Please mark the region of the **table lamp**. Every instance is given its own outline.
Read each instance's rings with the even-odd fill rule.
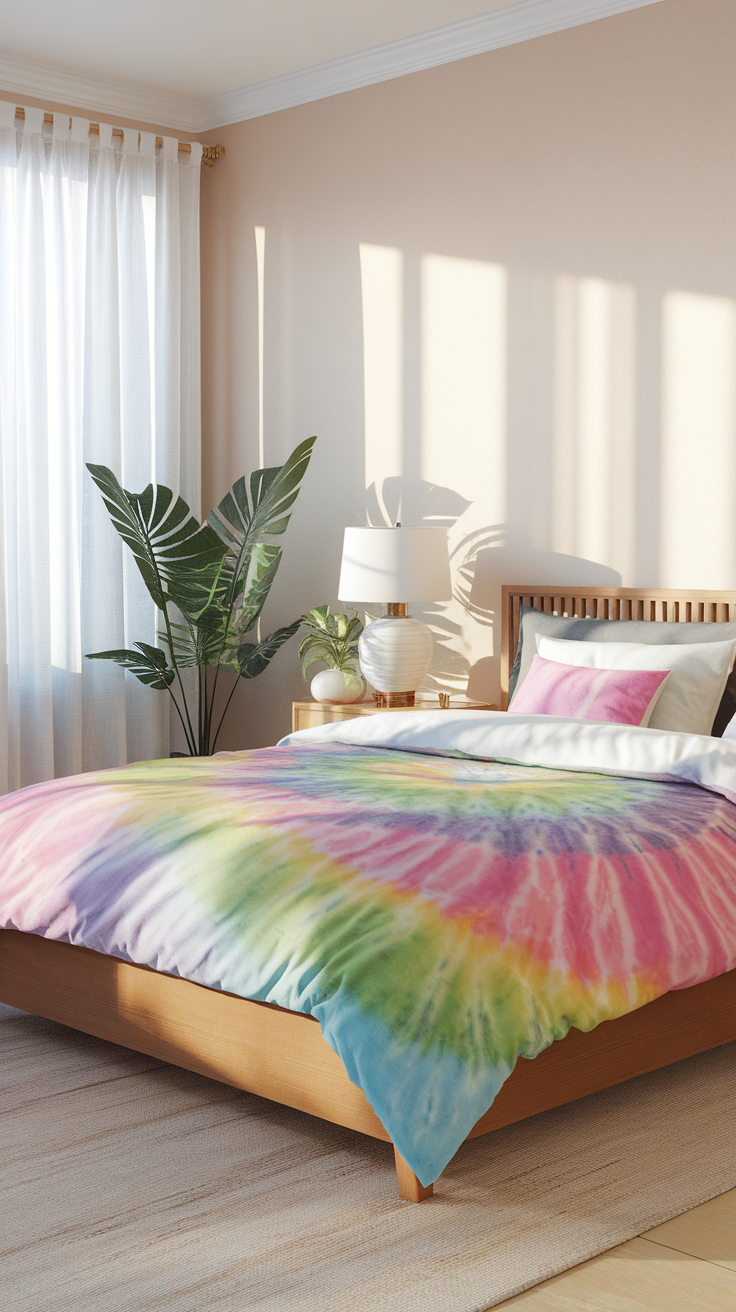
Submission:
[[[437,527],[406,528],[398,524],[392,528],[349,527],[345,529],[341,571],[338,592],[339,599],[362,603],[387,603],[387,615],[366,625],[358,643],[361,672],[376,691],[378,704],[387,707],[414,706],[415,693],[430,666],[433,647],[432,633],[429,627],[408,615],[407,601],[443,601],[452,596],[446,529]]]

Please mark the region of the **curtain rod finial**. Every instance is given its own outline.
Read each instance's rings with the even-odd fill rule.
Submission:
[[[213,167],[215,161],[219,160],[225,153],[225,147],[221,145],[205,145],[203,148],[202,163],[209,167]]]

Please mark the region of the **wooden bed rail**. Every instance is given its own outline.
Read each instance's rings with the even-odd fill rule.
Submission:
[[[0,930],[0,1001],[388,1142],[390,1137],[360,1089],[350,1082],[342,1062],[324,1039],[314,1018],[209,988],[83,948],[13,930]],[[710,981],[663,996],[633,1012],[602,1024],[586,1034],[574,1029],[531,1061],[520,1059],[492,1105],[467,1136],[473,1138],[736,1039],[736,970]],[[394,1148],[400,1195],[411,1203],[431,1197],[434,1186],[424,1186]]]
[[[563,588],[558,585],[528,585],[503,585],[502,590],[501,705],[504,710],[508,704],[509,678],[518,643],[521,605],[531,606],[550,615],[623,621],[726,622],[736,618],[736,592],[590,587]]]

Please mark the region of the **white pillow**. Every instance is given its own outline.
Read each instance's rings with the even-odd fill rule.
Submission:
[[[543,635],[537,635],[537,646],[540,657],[564,664],[600,669],[671,670],[671,674],[654,708],[649,724],[653,728],[709,735],[736,653],[736,640],[708,643],[659,645],[632,643],[601,643],[551,638]]]

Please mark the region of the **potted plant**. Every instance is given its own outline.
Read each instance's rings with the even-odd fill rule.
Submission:
[[[360,699],[364,691],[364,683],[359,673],[358,656],[358,641],[364,626],[356,613],[350,617],[343,613],[330,614],[329,604],[312,609],[301,617],[301,622],[311,630],[300,644],[299,651],[303,676],[306,682],[307,671],[315,662],[322,661],[328,667],[312,678],[310,690],[316,701],[329,704],[351,703]]]
[[[100,490],[116,530],[132,552],[140,574],[162,618],[161,647],[137,641],[134,648],[91,653],[86,658],[112,660],[135,675],[143,684],[169,693],[184,730],[188,756],[211,755],[238,682],[236,678],[217,720],[216,699],[220,670],[231,671],[243,678],[254,678],[264,670],[281,645],[298,631],[300,619],[261,639],[259,619],[281,560],[282,548],[263,539],[284,533],[316,440],[313,436],[300,444],[282,467],[257,469],[247,481],[240,477],[202,526],[192,514],[185,501],[163,485],[149,485],[142,493],[127,492],[107,466],[88,464],[89,472]],[[198,689],[187,696],[182,670],[198,669]]]

